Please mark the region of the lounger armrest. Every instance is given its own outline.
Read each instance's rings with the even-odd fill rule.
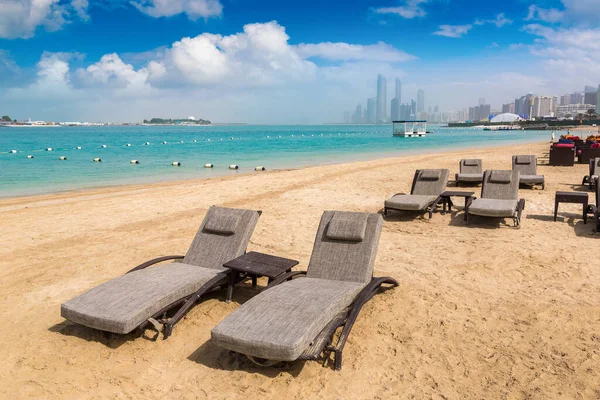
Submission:
[[[165,261],[170,260],[182,259],[185,257],[182,255],[168,255],[170,256],[165,256],[156,258],[143,263],[134,268],[127,272],[128,273],[144,269],[152,265]]]
[[[291,271],[281,275],[268,284],[267,289],[278,285],[296,276],[298,276],[302,275],[306,276],[307,272],[308,271]]]
[[[341,353],[347,340],[354,323],[356,320],[364,304],[368,302],[378,291],[383,284],[389,284],[396,288],[399,284],[394,278],[388,277],[374,277],[368,285],[362,289],[360,293],[356,297],[352,305],[339,338],[336,344],[328,346],[327,350],[336,354],[335,370],[341,369]]]

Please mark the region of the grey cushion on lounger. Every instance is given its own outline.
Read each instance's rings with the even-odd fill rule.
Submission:
[[[508,200],[494,199],[478,198],[472,202],[469,208],[469,213],[474,215],[492,217],[512,217],[516,210],[518,204],[518,200]]]
[[[483,178],[483,173],[458,173],[456,177],[458,181],[469,182],[482,182]]]
[[[463,165],[466,166],[478,166],[481,160],[477,159],[464,159],[463,161]]]
[[[515,164],[527,165],[533,163],[534,159],[534,157],[529,155],[519,155],[515,156]]]
[[[512,171],[497,170],[493,170],[490,175],[489,181],[493,183],[499,183],[504,184],[511,183],[512,177]]]
[[[235,234],[235,230],[240,220],[240,215],[232,215],[226,212],[217,212],[209,218],[204,227],[206,231],[214,233],[231,235],[230,234]]]
[[[540,175],[520,175],[520,183],[529,184],[539,184],[544,183],[544,176]]]
[[[271,360],[286,361],[294,361],[304,352],[315,338],[334,317],[348,307],[366,283],[333,281],[328,279],[300,278],[272,288],[251,299],[238,308],[216,327],[212,331],[212,340],[220,346],[240,353]]]
[[[64,303],[61,307],[61,314],[65,319],[94,328],[121,334],[128,333],[149,318],[174,302],[196,292],[204,284],[221,272],[225,271],[224,263],[244,254],[259,217],[258,211],[211,207],[208,212],[182,262],[153,266],[118,277],[96,287]],[[204,227],[212,218],[219,215],[229,215],[240,218],[233,234],[225,235],[208,232]]]
[[[383,222],[381,215],[375,214],[367,214],[367,224],[363,240],[359,242],[329,240],[326,236],[326,228],[336,213],[326,210],[321,219],[307,273],[307,277],[285,282],[261,293],[242,305],[212,330],[212,340],[221,347],[251,356],[280,361],[293,361],[309,348],[310,344],[334,317],[351,305],[358,294],[372,279],[375,258]]]
[[[396,195],[391,198],[385,201],[385,207],[398,210],[415,211],[423,210],[425,208],[430,205],[436,200],[438,196],[428,195]]]
[[[441,176],[441,170],[435,170],[426,169],[422,170],[420,175],[419,178],[420,180],[433,181],[439,180]]]
[[[367,214],[359,214],[351,212],[336,212],[329,223],[326,234],[327,238],[334,240],[342,240],[355,242],[359,242],[363,240],[367,223]]]
[[[176,262],[168,264],[150,267],[144,270],[135,271],[104,283],[73,299],[61,304],[61,315],[66,319],[96,329],[122,334],[129,333],[153,315],[174,302],[192,294],[221,271]]]

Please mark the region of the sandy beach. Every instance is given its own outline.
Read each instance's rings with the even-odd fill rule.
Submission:
[[[486,169],[510,169],[511,154],[536,154],[541,162],[547,162],[548,143],[450,152],[209,179],[122,187],[0,200],[0,217],[2,221],[0,315],[4,324],[0,347],[4,359],[0,366],[3,398],[117,398],[195,398],[228,399],[244,398],[345,399],[422,398],[443,399],[499,399],[600,398],[600,234],[594,234],[593,223],[583,224],[580,205],[561,205],[557,223],[552,221],[555,190],[587,190],[579,185],[589,166],[559,167],[539,166],[537,172],[546,176],[546,189],[520,189],[520,196],[527,200],[521,229],[479,217],[465,226],[462,210],[446,215],[437,212],[430,221],[424,214],[393,214],[385,221],[375,267],[376,275],[396,277],[401,286],[376,296],[364,308],[345,348],[343,370],[338,373],[315,362],[299,362],[275,368],[261,368],[210,343],[210,329],[258,291],[248,284],[237,287],[231,304],[224,303],[225,293],[211,295],[176,326],[172,338],[153,342],[142,337],[111,335],[63,321],[59,304],[156,256],[185,253],[209,206],[216,205],[263,210],[248,249],[301,260],[297,269],[306,269],[320,217],[324,210],[381,212],[384,199],[395,193],[408,191],[416,168],[449,168],[452,180],[460,158],[482,158]]]

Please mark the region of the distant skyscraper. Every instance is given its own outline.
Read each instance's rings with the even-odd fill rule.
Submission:
[[[596,109],[596,113],[600,112],[600,86],[599,84],[597,94]]]
[[[416,119],[417,111],[417,104],[414,99],[411,99],[411,105],[410,109],[411,109],[410,117],[407,119],[412,120]]]
[[[480,106],[486,104],[486,102],[485,98],[479,98],[479,104]]]
[[[427,111],[430,115],[433,111],[433,110],[431,106],[429,106]]]
[[[381,122],[385,122],[387,119],[387,98],[386,94],[387,86],[387,82],[385,78],[379,73],[377,83],[377,97],[376,120],[377,123]]]
[[[394,99],[392,99],[391,103],[391,107],[390,118],[392,121],[401,119],[400,114],[401,116],[401,104],[402,106],[401,99],[401,82],[399,78],[395,78],[395,95]]]
[[[360,105],[360,104],[356,106],[355,112],[352,116],[352,123],[359,124],[357,123],[362,123],[363,114],[362,105]]]
[[[423,90],[421,89],[420,88],[417,92],[417,103],[416,114],[417,114],[424,111],[425,109],[425,94]]]
[[[435,105],[434,109],[434,113],[438,113],[439,111],[439,106],[437,105]]]
[[[367,100],[366,121],[367,123],[372,124],[376,123],[376,98],[368,98]]]
[[[533,99],[533,107],[531,117],[552,117],[556,116],[557,106],[557,98],[552,96],[535,96]]]
[[[401,82],[399,78],[396,78],[395,81],[395,98],[399,99],[398,100],[398,104],[400,107],[401,103],[401,97],[402,86]]]

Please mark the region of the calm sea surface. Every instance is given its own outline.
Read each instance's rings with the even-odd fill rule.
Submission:
[[[0,197],[47,193],[93,187],[228,175],[249,172],[259,165],[268,169],[287,168],[370,159],[444,149],[482,147],[514,143],[537,142],[550,139],[550,132],[527,131],[487,132],[473,128],[460,129],[428,126],[434,133],[424,138],[392,138],[392,125],[320,125],[316,126],[209,126],[187,127],[144,126],[25,128],[0,128]],[[237,164],[240,168],[236,171],[227,169],[230,164]],[[209,162],[215,165],[210,169],[202,167]],[[179,167],[171,166],[174,161],[182,163]],[[93,162],[93,158],[101,158],[103,162]],[[134,159],[140,162],[136,165],[129,162]],[[59,160],[62,155],[68,160]]]

